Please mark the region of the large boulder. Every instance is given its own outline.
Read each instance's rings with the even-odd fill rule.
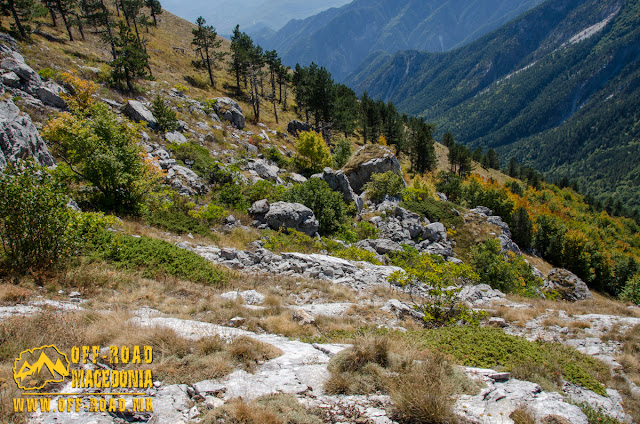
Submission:
[[[568,270],[559,268],[555,268],[550,271],[543,289],[557,292],[563,300],[574,301],[589,299],[593,298],[593,296],[590,292],[587,285],[577,276]]]
[[[424,238],[432,242],[438,242],[447,240],[447,232],[445,226],[439,222],[435,222],[428,225],[424,228],[423,238]]]
[[[13,72],[21,79],[26,87],[31,87],[36,88],[42,86],[42,80],[35,70],[26,64],[23,57],[19,53],[12,51],[5,56],[0,65],[4,69]]]
[[[37,129],[28,115],[21,115],[17,106],[10,100],[4,102],[0,102],[0,169],[4,169],[10,161],[14,163],[19,159],[33,158],[38,165],[47,166],[53,166],[55,162],[44,141],[40,136]]]
[[[62,96],[65,92],[64,88],[57,84],[52,82],[48,83],[35,89],[35,93],[38,98],[46,105],[51,106],[55,108],[62,109],[66,109],[66,102]]]
[[[379,174],[391,171],[402,176],[401,166],[396,156],[386,147],[379,145],[367,145],[357,151],[348,162],[343,169],[355,194],[362,194],[364,185],[371,180],[372,174]]]
[[[331,189],[342,194],[344,201],[348,204],[353,203],[356,207],[358,212],[361,212],[364,204],[363,199],[354,192],[343,170],[335,172],[332,168],[326,167],[321,174],[316,174],[311,177],[315,178],[319,178],[325,181]]]
[[[281,182],[278,176],[279,168],[273,165],[269,165],[266,161],[262,159],[257,159],[253,164],[253,168],[259,177],[269,181],[276,182]]]
[[[293,136],[297,136],[299,132],[309,131],[313,128],[310,124],[297,120],[294,120],[290,121],[287,127],[287,132],[293,135]]]
[[[264,218],[266,223],[273,229],[277,230],[282,229],[293,229],[311,236],[315,235],[319,229],[319,224],[311,209],[299,203],[278,202],[271,205]]]
[[[157,128],[157,121],[152,112],[139,101],[135,100],[129,100],[124,107],[123,112],[130,118],[136,122],[146,122],[150,128]]]
[[[220,97],[222,98],[217,98],[214,107],[216,114],[220,117],[232,123],[236,128],[241,129],[245,128],[245,118],[243,114],[242,110],[238,103],[234,100],[228,97]]]

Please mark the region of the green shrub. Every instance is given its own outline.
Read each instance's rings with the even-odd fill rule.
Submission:
[[[629,279],[626,283],[620,295],[620,300],[631,302],[635,304],[640,304],[640,275],[636,275]]]
[[[404,271],[397,271],[391,274],[388,279],[391,283],[405,287],[411,287],[417,285],[423,286],[425,294],[423,303],[415,305],[415,308],[423,314],[424,326],[431,328],[452,325],[462,322],[476,325],[487,313],[474,311],[459,301],[458,295],[463,285],[475,282],[478,277],[467,264],[455,264],[445,261],[441,256],[422,254],[417,260],[415,266],[406,266]]]
[[[332,159],[330,151],[322,136],[318,133],[311,131],[306,132],[301,132],[296,143],[296,149],[297,151],[296,160],[301,172],[311,174],[320,172],[326,167],[331,165]]]
[[[370,181],[365,184],[364,189],[371,200],[375,202],[381,202],[386,196],[393,197],[402,197],[406,189],[404,179],[399,175],[391,171],[380,174],[373,174]]]
[[[146,237],[137,238],[121,235],[111,236],[104,238],[100,246],[97,246],[96,255],[126,269],[141,270],[147,278],[159,278],[166,275],[199,283],[217,286],[224,286],[228,281],[230,277],[229,273],[216,267],[206,260],[193,252],[180,248],[171,243]]]
[[[255,183],[245,186],[242,189],[243,194],[247,201],[250,205],[259,200],[266,199],[271,203],[281,201],[286,191],[286,189],[282,186],[266,180],[260,180]]]
[[[290,229],[285,232],[281,231],[269,231],[264,238],[265,246],[266,249],[276,252],[287,252],[292,251],[306,253],[314,253],[322,249],[322,244],[306,234]]]
[[[169,132],[177,130],[178,124],[176,112],[171,109],[160,96],[157,96],[152,105],[152,110],[153,114],[156,119],[158,128],[162,132]]]
[[[285,169],[290,169],[292,164],[290,160],[283,156],[279,149],[275,147],[271,147],[263,151],[264,157],[269,160],[275,163],[279,167]]]
[[[6,266],[14,271],[23,272],[29,269],[44,269],[49,268],[63,261],[82,247],[84,239],[107,224],[100,222],[100,215],[75,212],[66,206],[69,200],[64,185],[54,178],[48,170],[28,161],[15,165],[10,163],[0,175],[0,238],[6,260]]]
[[[67,172],[69,177],[90,185],[94,190],[79,191],[78,196],[82,195],[87,196],[90,202],[105,210],[123,213],[137,214],[141,212],[150,192],[154,190],[161,177],[156,168],[144,161],[141,147],[138,142],[139,136],[139,126],[133,124],[117,115],[104,103],[94,103],[82,108],[77,108],[73,114],[63,113],[48,123],[43,132],[44,137],[53,145],[54,150],[63,160],[59,167]]]
[[[423,332],[410,332],[405,336],[412,339],[421,338],[427,347],[437,349],[455,358],[461,365],[510,371],[517,378],[538,383],[546,389],[561,390],[563,380],[578,384],[606,397],[605,385],[610,377],[609,369],[605,364],[590,356],[583,354],[572,348],[556,343],[542,342],[531,342],[523,338],[506,334],[500,329],[488,327],[447,327]]]
[[[581,403],[576,405],[580,408],[587,418],[589,424],[622,424],[621,422],[613,418],[606,414],[604,410],[600,408],[599,409],[595,409],[586,403]]]
[[[224,215],[226,211],[222,208],[211,205],[199,208],[187,198],[174,192],[170,196],[170,200],[162,205],[158,205],[151,208],[145,215],[145,221],[150,225],[178,234],[195,234],[215,240],[216,238],[209,227],[220,222],[220,215]]]
[[[509,223],[513,241],[520,247],[524,249],[529,249],[532,244],[533,226],[528,213],[526,209],[522,207],[518,207],[511,217],[511,221]]]
[[[301,203],[312,210],[316,218],[319,222],[319,233],[322,235],[328,235],[339,231],[344,222],[347,220],[347,209],[341,194],[332,190],[325,181],[317,178],[312,178],[304,183],[293,187],[288,190],[283,197],[285,201]]]
[[[410,200],[402,202],[401,206],[406,209],[418,214],[423,218],[426,218],[433,222],[442,222],[446,227],[459,226],[464,222],[461,217],[453,211],[455,205],[449,202],[442,202],[428,197],[423,200]]]
[[[191,141],[187,143],[177,144],[171,144],[169,147],[176,159],[184,163],[188,161],[192,162],[191,169],[199,176],[207,179],[219,163],[210,155],[210,153],[208,149]]]
[[[215,106],[217,103],[217,99],[208,99],[202,102],[203,106],[204,112],[208,115],[215,113]]]
[[[333,166],[335,169],[339,169],[343,167],[348,161],[352,154],[352,150],[350,141],[344,138],[340,138],[337,142],[333,152]]]
[[[471,264],[476,273],[478,274],[480,283],[489,285],[493,288],[508,293],[516,293],[524,295],[534,296],[538,295],[537,290],[542,285],[542,280],[534,275],[531,265],[526,262],[524,258],[511,252],[503,253],[502,253],[499,239],[491,239],[472,247],[472,255]]]
[[[334,256],[349,260],[356,261],[360,261],[367,262],[371,263],[375,265],[382,265],[378,258],[376,254],[367,250],[363,249],[357,247],[352,245],[348,247],[332,251],[331,254]]]
[[[57,79],[59,77],[60,73],[59,71],[47,67],[41,69],[37,72],[38,74],[43,80],[48,81]]]

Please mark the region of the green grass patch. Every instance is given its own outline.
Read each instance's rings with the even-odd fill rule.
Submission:
[[[195,234],[215,240],[216,238],[207,225],[205,225],[202,221],[191,216],[179,210],[158,210],[150,213],[145,217],[146,222],[150,225],[178,234]]]
[[[464,222],[461,217],[452,212],[456,205],[450,202],[444,202],[429,198],[423,200],[411,200],[400,203],[402,207],[420,215],[422,218],[426,218],[433,222],[434,221],[442,222],[446,227],[459,226]]]
[[[609,369],[605,364],[572,348],[564,346],[558,343],[530,342],[526,339],[506,334],[501,330],[487,327],[447,327],[433,330],[407,333],[410,338],[423,338],[426,346],[443,352],[455,358],[461,365],[509,371],[517,378],[538,383],[545,389],[561,390],[561,380],[565,380],[584,387],[606,397],[605,385],[610,377]]]
[[[158,278],[164,276],[170,276],[194,282],[216,286],[223,286],[230,280],[230,273],[215,266],[195,253],[178,247],[166,241],[144,237],[137,238],[128,236],[118,235],[114,236],[106,236],[101,245],[95,247],[96,255],[101,259],[109,261],[122,268],[142,271],[147,278]]]

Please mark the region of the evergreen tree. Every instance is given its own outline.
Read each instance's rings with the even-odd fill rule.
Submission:
[[[442,144],[448,148],[452,148],[455,143],[453,134],[450,132],[446,132],[443,136],[442,140]]]
[[[508,175],[513,178],[517,178],[519,174],[519,167],[515,159],[516,158],[511,158],[508,169]]]
[[[358,100],[353,90],[342,84],[338,84],[335,89],[334,118],[334,128],[344,134],[345,138],[348,137],[354,133],[357,123],[357,118],[359,110]]]
[[[282,66],[281,61],[277,54],[276,50],[273,50],[265,52],[265,57],[266,63],[269,69],[269,73],[272,90],[271,96],[276,123],[278,123],[278,117],[276,104],[277,102],[276,89],[277,77],[280,70]]]
[[[409,157],[411,162],[411,166],[414,171],[421,173],[434,169],[436,164],[436,160],[434,142],[432,135],[434,127],[426,123],[420,118],[410,118],[408,124],[409,128],[407,140]]]
[[[149,57],[144,50],[139,40],[131,30],[124,22],[119,22],[118,33],[114,38],[114,42],[117,58],[111,62],[112,69],[112,77],[115,82],[121,84],[122,82],[126,83],[127,88],[129,92],[134,92],[133,82],[135,79],[145,77],[147,73]]]
[[[524,207],[519,207],[511,216],[510,228],[511,230],[514,242],[524,249],[528,249],[531,247],[533,230],[533,226],[528,213]]]
[[[487,155],[488,167],[494,169],[499,170],[500,168],[500,163],[499,158],[497,154],[494,149],[489,149],[487,153]]]
[[[242,78],[246,78],[250,61],[251,51],[254,48],[252,39],[245,33],[240,31],[238,24],[234,29],[231,39],[231,46],[230,46],[232,58],[230,69],[231,72],[235,73],[237,89],[240,94],[241,91],[241,87],[240,83]]]
[[[217,39],[217,33],[214,27],[206,24],[206,20],[201,16],[196,20],[197,28],[192,30],[193,36],[192,45],[195,46],[196,54],[200,57],[192,63],[197,68],[203,68],[207,70],[211,85],[215,88],[215,83],[213,75],[213,68],[216,68],[219,60],[223,58],[226,54],[225,52],[215,52],[222,44],[222,39]]]
[[[157,16],[163,13],[162,5],[161,4],[159,0],[145,0],[145,4],[147,8],[149,8],[153,21],[153,25],[157,27]]]
[[[23,38],[28,38],[28,36],[26,24],[31,20],[33,8],[36,6],[34,0],[2,0],[0,3],[0,8],[4,16],[11,16],[13,19],[13,24]]]

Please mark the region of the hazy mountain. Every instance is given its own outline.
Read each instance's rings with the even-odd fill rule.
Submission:
[[[276,31],[292,19],[302,19],[314,15],[332,7],[339,7],[351,1],[349,0],[238,0],[231,2],[196,0],[162,0],[163,8],[192,22],[201,15],[207,19],[208,23],[215,26],[219,34],[226,35],[231,33],[237,23],[245,30],[253,31],[257,28],[261,29],[268,28],[272,31]]]
[[[630,205],[640,205],[640,124],[640,8],[638,0],[551,0],[476,42],[451,52],[439,54],[405,51],[392,56],[377,55],[348,78],[347,82],[359,92],[367,91],[372,97],[394,101],[401,111],[420,115],[437,124],[440,132],[451,130],[459,141],[471,146],[494,147],[506,158],[513,156],[557,177],[578,178],[582,186],[595,194],[617,194]]]
[[[338,9],[331,9],[303,20],[291,21],[280,30],[270,36],[262,34],[252,34],[264,47],[277,49],[286,64],[293,66],[297,63],[307,64],[313,61],[323,65],[339,80],[351,72],[370,54],[377,51],[395,52],[408,49],[418,49],[436,52],[448,50],[476,39],[543,1],[541,0],[357,0]]]

